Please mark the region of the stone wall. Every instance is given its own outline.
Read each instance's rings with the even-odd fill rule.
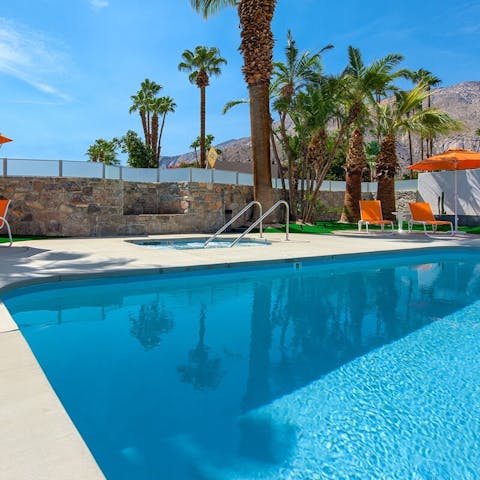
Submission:
[[[408,204],[410,203],[419,201],[418,196],[416,191],[396,191],[396,207],[397,211],[402,212],[409,212],[409,208]]]
[[[253,199],[253,188],[248,186],[198,183],[146,183],[117,180],[37,177],[0,177],[0,197],[12,200],[8,216],[14,235],[89,236],[127,235],[178,233],[210,233],[217,230]],[[333,221],[338,220],[343,204],[344,192],[321,192],[316,219]],[[416,199],[416,192],[397,192],[397,209],[408,210],[407,203]],[[258,212],[251,209],[233,226],[245,225],[252,217],[258,218]],[[280,200],[281,190],[274,192]],[[372,198],[370,194],[364,198]]]
[[[243,186],[194,183],[161,183],[157,184],[96,179],[21,177],[0,178],[0,197],[12,200],[8,215],[8,219],[14,234],[19,235],[72,236],[95,236],[175,233],[214,232],[231,217],[231,211],[236,212],[253,199],[253,187]]]

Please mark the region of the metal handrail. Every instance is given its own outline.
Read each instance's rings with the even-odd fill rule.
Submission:
[[[202,248],[204,248],[213,240],[224,231],[249,209],[256,204],[259,208],[260,212],[260,218],[262,218],[262,206],[260,202],[256,201],[252,201],[239,212],[228,222],[217,231],[217,232],[207,239]],[[263,233],[262,222],[260,222],[260,238],[263,238]]]
[[[247,234],[260,223],[262,226],[263,219],[273,212],[277,207],[281,205],[285,205],[286,211],[286,241],[288,241],[289,229],[289,204],[284,200],[279,200],[266,212],[255,222],[229,245],[229,247],[233,247],[235,245]]]

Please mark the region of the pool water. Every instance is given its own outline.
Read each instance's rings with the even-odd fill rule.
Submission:
[[[128,242],[144,247],[162,250],[177,250],[223,248],[229,248],[235,239],[231,239],[217,238],[209,242],[207,246],[204,246],[208,238],[197,238],[193,239],[188,239],[141,240],[131,240]],[[244,238],[239,240],[235,246],[264,246],[271,245],[271,242],[261,239],[254,239]]]
[[[480,260],[478,253],[453,254],[441,251],[427,256],[395,256],[395,261],[382,257],[358,261],[309,262],[196,273],[69,282],[20,289],[5,296],[4,301],[22,331],[55,390],[108,479],[165,480],[230,479],[473,479],[480,478]]]

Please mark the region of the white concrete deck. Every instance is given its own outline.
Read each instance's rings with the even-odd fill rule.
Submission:
[[[11,247],[0,246],[0,292],[26,283],[84,276],[109,275],[130,272],[162,271],[174,267],[193,267],[211,265],[230,265],[240,262],[269,261],[300,258],[423,248],[429,247],[462,246],[480,247],[480,238],[465,235],[432,239],[420,233],[407,235],[356,234],[352,233],[333,235],[292,235],[287,243],[282,234],[266,234],[272,245],[268,246],[199,250],[160,251],[134,245],[121,238],[81,239],[57,239],[16,243]],[[0,300],[0,479],[5,480],[96,480],[104,477],[51,387],[21,333]],[[150,238],[168,238],[193,237],[193,235],[149,237]]]

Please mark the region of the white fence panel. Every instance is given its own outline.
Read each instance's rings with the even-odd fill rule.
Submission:
[[[122,176],[123,180],[127,181],[144,182],[157,182],[157,169],[147,168],[122,168]]]
[[[254,184],[253,178],[253,174],[243,173],[239,173],[238,175],[239,181],[239,185],[253,186]]]
[[[225,184],[235,184],[237,183],[237,179],[236,172],[230,171],[215,170],[213,171],[214,177],[214,183]]]
[[[193,182],[206,183],[211,183],[212,181],[212,170],[203,169],[199,168],[193,168],[191,169],[192,175],[191,177]]]
[[[330,186],[329,191],[345,191],[345,185],[346,185],[344,181],[330,181]]]
[[[62,161],[62,176],[66,177],[85,178],[103,178],[103,163],[88,162],[66,161]]]
[[[105,168],[105,178],[108,179],[121,179],[122,177],[122,167],[118,166],[106,165]]]
[[[395,182],[395,185],[396,191],[409,191],[413,190],[416,191],[418,187],[418,180],[412,179],[414,180],[400,180]]]
[[[376,193],[378,184],[375,182],[362,182],[362,192],[365,193]]]
[[[179,168],[177,169],[166,169],[160,171],[160,182],[186,182],[190,181],[191,172],[191,168]]]
[[[48,177],[50,176],[55,177],[59,176],[59,161],[49,160],[51,161],[24,159],[8,159],[6,163],[7,167],[7,176],[44,176]]]

